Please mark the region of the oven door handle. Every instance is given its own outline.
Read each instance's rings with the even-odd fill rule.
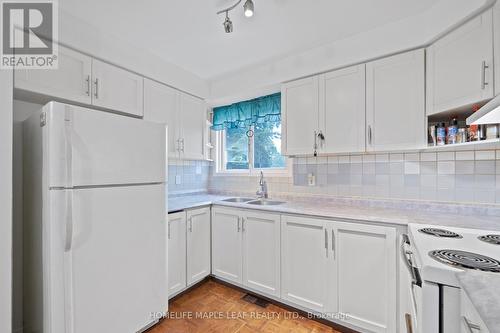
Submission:
[[[419,271],[418,270],[413,264],[411,260],[411,256],[412,252],[405,249],[405,245],[410,245],[410,242],[408,237],[406,234],[402,234],[401,239],[402,239],[400,247],[400,253],[403,261],[407,267],[412,277],[412,285],[417,285],[415,286],[422,287],[422,283]]]

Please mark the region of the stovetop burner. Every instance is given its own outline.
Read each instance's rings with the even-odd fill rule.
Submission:
[[[489,234],[487,235],[479,236],[478,239],[485,242],[496,245],[500,245],[500,235],[498,234]]]
[[[500,272],[500,262],[493,258],[478,254],[464,251],[456,250],[444,249],[442,250],[436,250],[429,252],[429,256],[434,259],[438,261],[455,267],[472,269],[491,272]]]
[[[417,230],[425,234],[446,238],[462,238],[462,236],[454,232],[448,230],[436,228],[424,228]]]

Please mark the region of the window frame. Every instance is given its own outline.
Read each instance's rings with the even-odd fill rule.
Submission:
[[[225,130],[221,130],[216,132],[216,153],[215,164],[216,168],[214,176],[221,175],[228,176],[226,175],[241,176],[247,175],[254,176],[258,176],[262,170],[264,174],[276,177],[291,177],[292,173],[292,164],[290,159],[285,156],[285,166],[281,168],[254,168],[254,136],[248,138],[248,149],[249,169],[225,169],[226,163],[226,139]],[[254,125],[249,128],[253,131]]]

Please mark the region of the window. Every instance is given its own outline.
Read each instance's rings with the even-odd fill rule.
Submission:
[[[229,128],[218,132],[218,155],[219,155],[217,168],[219,172],[235,172],[243,170],[249,171],[258,170],[272,170],[277,172],[286,171],[286,159],[281,153],[281,122],[263,122],[250,127],[251,128]]]

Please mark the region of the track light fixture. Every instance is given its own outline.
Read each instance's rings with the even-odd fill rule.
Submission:
[[[223,23],[224,29],[226,33],[230,33],[233,32],[233,24],[229,17],[229,11],[233,10],[234,8],[242,2],[242,0],[238,0],[235,4],[229,7],[218,12],[217,11],[217,15],[224,13],[227,14]],[[254,13],[254,4],[252,0],[246,0],[243,7],[244,7],[244,15],[247,17],[252,17]]]

